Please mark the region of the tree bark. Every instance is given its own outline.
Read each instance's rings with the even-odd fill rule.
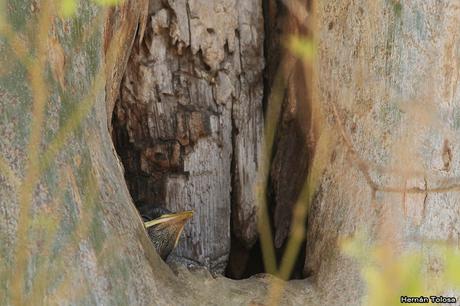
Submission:
[[[256,223],[256,202],[254,188],[258,170],[263,125],[262,114],[263,24],[261,1],[185,1],[151,1],[148,21],[144,38],[133,50],[122,85],[114,120],[116,145],[125,166],[125,175],[135,202],[142,211],[154,206],[163,206],[173,211],[194,210],[196,215],[185,227],[184,233],[187,238],[180,241],[173,255],[185,261],[206,266],[212,271],[223,272],[227,264],[230,248],[230,223],[232,219],[235,236],[248,247],[252,246],[257,238]]]
[[[430,256],[437,247],[428,241],[458,241],[459,199],[457,181],[460,169],[457,153],[460,145],[458,130],[458,48],[460,41],[454,29],[459,27],[458,5],[450,1],[378,1],[374,2],[340,1],[327,3],[319,1],[317,9],[318,27],[315,34],[319,37],[317,97],[325,115],[322,135],[330,140],[326,149],[317,146],[316,150],[330,153],[315,157],[315,161],[323,159],[327,165],[318,181],[319,187],[309,213],[305,270],[308,275],[315,275],[317,285],[328,298],[342,291],[337,305],[355,303],[365,292],[357,263],[341,254],[338,244],[339,238],[351,236],[364,229],[368,236],[367,243],[389,243],[396,254],[404,250],[419,249],[427,256],[426,270],[436,269],[435,256]]]
[[[270,278],[258,278],[237,282],[220,277],[214,277],[202,271],[189,272],[179,270],[175,276],[155,252],[129,195],[124,179],[122,166],[116,155],[107,125],[114,89],[125,64],[137,29],[142,29],[142,12],[145,3],[127,1],[107,15],[92,2],[80,2],[74,19],[54,17],[54,1],[31,1],[26,3],[10,1],[6,7],[11,28],[1,25],[0,47],[3,54],[0,81],[0,245],[0,304],[5,305],[153,305],[256,305],[264,302]],[[288,291],[298,302],[309,288],[290,285]],[[38,32],[31,33],[27,22],[37,25]],[[291,300],[285,300],[284,305],[295,305]],[[116,41],[115,51],[109,46]]]
[[[0,301],[2,305],[44,304],[173,305],[256,305],[267,302],[270,277],[251,278],[240,282],[178,267],[175,275],[158,257],[147,235],[127,189],[121,164],[117,158],[107,124],[118,85],[132,45],[136,50],[131,60],[143,67],[142,55],[156,59],[159,70],[138,70],[154,77],[155,94],[134,109],[123,97],[132,93],[142,97],[142,85],[129,83],[130,75],[125,78],[116,120],[124,124],[139,124],[139,128],[127,127],[129,144],[140,142],[138,165],[167,183],[159,194],[172,209],[184,209],[184,203],[196,203],[200,223],[218,222],[216,210],[229,217],[231,187],[235,211],[234,222],[242,222],[240,239],[250,246],[254,239],[254,206],[248,186],[257,164],[260,116],[251,117],[246,131],[244,115],[259,109],[261,58],[254,63],[242,56],[242,49],[261,55],[259,41],[250,40],[260,18],[252,2],[216,2],[212,15],[206,2],[181,3],[169,1],[167,6],[153,7],[143,46],[134,43],[135,30],[142,38],[145,3],[127,1],[107,16],[92,2],[81,2],[74,20],[53,17],[52,1],[9,2],[5,7],[13,35],[1,24],[0,127]],[[315,277],[310,280],[288,282],[282,305],[357,305],[365,291],[358,264],[342,255],[337,243],[340,237],[355,234],[360,227],[366,228],[372,241],[392,241],[396,250],[419,248],[431,255],[432,245],[422,245],[424,240],[458,241],[458,150],[458,38],[456,32],[460,22],[455,3],[448,1],[403,2],[395,1],[366,2],[344,1],[317,4],[318,73],[314,96],[326,115],[318,132],[310,169],[323,162],[308,220],[305,272]],[[199,229],[204,237],[226,238],[221,246],[197,247],[192,259],[219,271],[228,251],[229,223],[226,218],[218,235],[213,232],[215,223]],[[157,83],[156,73],[182,72],[181,67],[188,69],[186,75],[170,76],[178,83]],[[112,54],[111,41],[129,42]],[[204,155],[208,147],[219,153],[208,160]],[[159,115],[166,110],[176,120],[171,122]],[[427,269],[437,264],[428,256]],[[201,37],[193,40],[192,27]],[[140,133],[144,133],[149,141],[142,143]],[[165,174],[165,169],[177,171],[176,175]],[[218,21],[228,21],[230,26],[224,28]],[[34,25],[45,31],[30,32]],[[219,196],[218,204],[206,201]],[[178,251],[190,257],[182,245]],[[138,121],[136,116],[156,121]],[[169,127],[157,130],[156,123]],[[171,57],[161,61],[167,50]],[[172,188],[178,185],[185,195]],[[192,91],[180,94],[185,87]]]

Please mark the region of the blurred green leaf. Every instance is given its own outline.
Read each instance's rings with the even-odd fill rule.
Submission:
[[[123,0],[94,0],[95,3],[102,6],[113,6],[123,2]]]
[[[362,304],[379,306],[400,305],[399,296],[429,296],[439,294],[450,288],[460,289],[460,251],[455,247],[436,242],[432,244],[433,248],[429,253],[413,250],[401,253],[396,252],[392,244],[385,243],[376,245],[370,244],[364,232],[358,232],[354,237],[341,240],[342,251],[347,255],[357,260],[361,266],[361,273],[367,287],[367,293]],[[444,268],[442,272],[426,270],[426,265],[430,265],[430,261],[442,262]]]
[[[367,284],[367,295],[365,298],[365,305],[371,305],[380,306],[378,305],[386,306],[388,294],[384,281],[379,272],[375,267],[368,267],[362,269],[362,273],[363,277]]]
[[[77,6],[77,0],[61,0],[60,5],[59,12],[61,16],[66,18],[69,17],[73,16],[76,12]]]
[[[422,273],[422,257],[417,253],[411,253],[400,256],[386,258],[381,260],[378,265],[374,265],[364,268],[362,272],[368,287],[367,305],[399,305],[399,297],[403,295],[412,296],[427,295],[427,290],[424,285]]]
[[[460,254],[458,250],[447,249],[446,252],[445,256],[445,260],[444,277],[446,282],[451,285],[457,288],[460,288]]]
[[[422,266],[423,263],[421,254],[417,253],[410,253],[397,258],[393,265],[391,272],[391,275],[396,274],[396,275],[400,282],[399,295],[418,296],[425,294],[427,294],[423,281]],[[391,276],[389,275],[387,279],[387,283],[391,283]]]
[[[316,46],[314,42],[311,38],[296,36],[291,36],[288,41],[288,47],[290,51],[300,58],[306,61],[311,61],[314,59],[316,52]]]
[[[360,261],[364,261],[368,259],[370,250],[366,245],[366,235],[364,231],[360,231],[355,234],[355,237],[345,238],[340,241],[340,245],[343,252],[347,255],[356,259]]]

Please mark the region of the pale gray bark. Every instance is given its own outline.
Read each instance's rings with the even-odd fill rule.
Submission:
[[[225,1],[151,1],[149,18],[141,48],[134,48],[122,85],[120,98],[116,108],[116,125],[118,130],[126,130],[129,140],[122,139],[125,143],[118,146],[120,151],[131,150],[130,155],[123,158],[134,201],[141,200],[149,205],[162,205],[174,211],[195,210],[195,216],[185,227],[185,239],[181,240],[173,255],[220,272],[225,269],[230,249],[230,218],[232,210],[235,233],[249,248],[257,239],[256,224],[256,205],[254,187],[258,169],[263,126],[262,113],[263,28],[262,7],[261,1]]]
[[[307,280],[290,282],[281,301],[283,305],[358,305],[364,289],[358,265],[341,254],[337,243],[338,237],[354,234],[360,226],[367,227],[372,241],[391,240],[398,249],[419,248],[430,254],[432,247],[422,240],[458,240],[458,178],[460,170],[457,155],[460,143],[458,133],[458,39],[456,30],[460,25],[457,3],[453,1],[343,1],[318,4],[319,76],[316,89],[326,116],[324,127],[331,130],[332,149],[309,215],[306,271],[314,276],[314,287]],[[0,301],[2,305],[24,304],[95,305],[256,305],[267,302],[268,291],[267,278],[254,278],[240,282],[212,276],[201,270],[190,272],[181,267],[175,276],[155,253],[125,185],[122,167],[115,154],[107,124],[111,98],[121,76],[112,70],[122,71],[130,46],[118,54],[121,67],[107,67],[108,81],[88,98],[95,104],[79,127],[64,135],[64,143],[48,151],[50,145],[78,106],[88,107],[81,99],[90,91],[97,72],[104,61],[104,43],[122,31],[132,43],[141,18],[142,5],[127,1],[111,22],[104,25],[95,19],[102,12],[91,2],[83,2],[75,20],[62,25],[59,18],[53,19],[55,26],[50,33],[65,52],[65,69],[61,70],[50,58],[51,69],[43,69],[49,80],[45,121],[37,150],[47,167],[33,187],[33,201],[26,208],[26,244],[17,254],[20,194],[18,190],[27,176],[27,156],[38,152],[27,152],[28,137],[31,132],[33,93],[29,74],[1,37],[0,48],[7,60],[3,60],[0,81],[0,150],[2,159],[0,181]],[[202,21],[215,18],[210,24],[219,22],[212,13],[202,17],[193,7],[170,1],[169,7],[151,9],[160,26],[159,46],[175,36],[175,51],[182,45],[182,55],[171,53],[177,69],[153,71],[167,74],[178,69],[181,55],[188,69],[194,55],[188,48],[202,51],[190,76],[179,76],[177,88],[181,89],[181,81],[191,83],[186,87],[200,97],[197,109],[187,108],[189,95],[176,95],[176,87],[162,82],[144,107],[138,104],[137,113],[124,114],[127,122],[141,126],[129,135],[134,143],[141,138],[138,133],[174,141],[157,144],[149,143],[138,167],[159,169],[177,167],[178,173],[166,177],[165,199],[173,209],[182,209],[184,203],[201,203],[203,207],[196,207],[200,222],[206,223],[217,207],[229,218],[232,168],[226,159],[232,157],[237,165],[239,150],[244,148],[257,153],[242,139],[238,150],[238,135],[258,136],[259,131],[235,134],[235,126],[245,126],[238,112],[258,104],[238,104],[238,97],[249,93],[258,78],[242,72],[261,65],[262,61],[241,66],[235,58],[242,54],[230,30],[215,26],[199,35],[220,37],[198,45],[187,33],[188,24],[174,21],[188,15]],[[21,25],[38,16],[37,1],[24,4],[9,3],[8,10],[14,10],[16,31],[28,31]],[[228,247],[202,247],[192,258],[218,270]],[[231,6],[243,18],[230,19],[230,23],[250,45],[248,19],[261,17],[244,10],[246,3]],[[168,127],[158,111],[180,105],[185,107],[177,111],[176,126]],[[152,116],[152,110],[157,110],[158,121],[148,121],[129,120],[129,116]],[[238,216],[241,222],[250,226],[252,217],[251,208]],[[240,233],[249,246],[253,240],[254,228]],[[216,240],[212,224],[198,234]],[[12,287],[18,278],[22,283],[19,301]],[[97,27],[92,36],[81,35],[94,23]],[[218,84],[231,84],[232,93],[218,89]],[[222,235],[229,235],[228,218],[223,221]],[[208,158],[196,154],[207,150],[218,152]],[[18,255],[26,253],[24,266],[17,266]],[[243,159],[251,155],[246,151],[241,154],[242,165],[252,164]],[[236,66],[220,71],[225,62]],[[253,196],[245,188],[241,198]],[[229,39],[227,51],[221,37]],[[147,42],[156,37],[146,32]],[[214,81],[206,76],[217,71]],[[159,104],[159,95],[169,103]],[[429,257],[427,267],[436,266]],[[219,203],[208,203],[211,198],[218,199]],[[164,129],[154,128],[163,121]],[[183,131],[183,137],[178,137],[176,131]]]
[[[238,282],[219,277],[214,278],[204,271],[189,272],[181,269],[175,276],[155,252],[129,195],[123,176],[122,165],[117,159],[108,129],[107,101],[116,94],[105,92],[117,87],[116,71],[121,71],[131,46],[124,47],[116,55],[115,65],[101,71],[104,61],[110,62],[104,55],[104,44],[125,35],[127,43],[132,41],[137,28],[142,26],[142,3],[126,1],[103,27],[103,19],[95,19],[103,12],[92,3],[83,3],[74,19],[64,27],[60,26],[61,19],[55,18],[54,48],[67,50],[64,56],[66,69],[58,71],[47,86],[49,94],[46,98],[46,113],[39,152],[27,152],[27,140],[31,131],[29,122],[37,120],[32,114],[33,88],[25,67],[20,64],[2,37],[0,47],[12,65],[1,66],[8,68],[0,78],[0,149],[2,159],[0,181],[0,304],[5,305],[249,305],[257,305],[266,301],[269,278],[259,278]],[[30,182],[23,181],[29,171],[25,167],[28,154],[33,157],[37,153],[44,171],[33,185],[32,203],[27,203],[25,225],[27,237],[25,247],[16,252],[18,240],[19,214],[25,212],[18,210],[21,186]],[[312,289],[302,284],[294,283],[287,286],[289,297],[283,296],[283,305],[294,305],[304,300],[304,294]],[[19,18],[34,18],[39,11],[35,2],[19,7],[12,4],[8,7],[17,11]],[[97,71],[108,74],[109,80],[93,87]],[[61,134],[64,141],[49,151],[50,146]],[[25,255],[25,265],[17,266],[18,254]],[[73,119],[83,116],[83,121],[77,120],[70,124],[77,126],[69,129],[69,115]],[[19,292],[14,292],[15,279],[20,281]],[[91,36],[83,35],[91,26],[95,26]]]
[[[460,102],[458,76],[459,51],[460,41],[457,32],[460,22],[458,3],[453,1],[338,1],[318,3],[318,36],[320,40],[318,55],[319,76],[317,85],[320,104],[324,107],[327,126],[333,130],[331,155],[326,157],[329,162],[320,180],[320,186],[309,215],[307,243],[306,272],[317,277],[317,284],[328,297],[337,292],[345,293],[337,304],[350,304],[363,295],[364,289],[357,264],[339,252],[338,238],[352,236],[362,229],[367,231],[369,243],[389,242],[396,253],[411,249],[422,250],[427,257],[426,270],[436,269],[436,259],[430,255],[437,246],[429,243],[434,240],[457,241],[459,236],[459,210],[458,177],[460,173],[458,118]]]

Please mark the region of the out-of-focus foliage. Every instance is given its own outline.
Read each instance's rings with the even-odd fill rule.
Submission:
[[[444,252],[445,257],[444,270],[444,279],[448,285],[452,287],[460,290],[460,252],[457,248],[451,247],[447,247]]]
[[[294,206],[290,233],[283,256],[282,255],[280,266],[276,267],[275,254],[270,225],[266,211],[266,201],[265,203],[267,181],[266,180],[261,183],[263,191],[258,196],[260,211],[265,211],[265,213],[259,215],[259,230],[260,238],[266,271],[274,274],[281,279],[285,280],[289,279],[303,241],[305,237],[305,226],[309,205],[313,197],[318,181],[320,175],[325,168],[329,159],[330,151],[330,130],[317,131],[320,141],[314,152],[314,156],[311,168],[296,202]],[[289,82],[282,73],[275,76],[275,80],[272,88],[272,92],[268,103],[265,121],[265,163],[269,162],[277,126],[281,112],[285,91],[288,90]],[[313,41],[310,37],[302,37],[293,35],[288,38],[285,46],[295,57],[299,58],[306,70],[312,65],[316,51],[316,47]],[[268,305],[278,305],[282,295],[285,283],[275,280],[270,287],[267,302]],[[261,168],[262,176],[266,179],[268,176],[268,164]],[[306,96],[303,101],[298,101],[298,103],[308,103],[309,99]],[[312,115],[321,117],[320,111]],[[295,67],[289,66],[286,71],[290,71]],[[275,270],[270,267],[275,266]],[[270,262],[270,266],[266,264]]]
[[[63,17],[69,17],[75,14],[77,8],[77,4],[75,0],[61,0],[59,10],[60,15]]]
[[[298,36],[292,35],[288,40],[287,46],[292,53],[305,61],[310,62],[314,60],[315,55],[316,51],[316,47],[314,42],[311,38],[307,37]]]
[[[75,14],[78,7],[78,0],[60,0],[59,5],[59,14],[63,17],[65,18],[73,16]],[[123,0],[92,0],[97,4],[103,6],[110,6],[117,5],[123,2]]]
[[[394,305],[400,305],[400,296],[414,297],[437,295],[446,295],[446,290],[460,289],[460,253],[455,247],[440,243],[436,243],[430,251],[411,250],[398,253],[395,246],[384,242],[380,244],[371,243],[364,232],[360,232],[353,237],[341,241],[342,252],[355,259],[361,267],[361,275],[367,286],[367,294],[364,299],[363,305],[387,306]],[[425,269],[434,258],[443,267],[440,271],[436,269]]]
[[[60,173],[62,180],[57,192],[50,202],[40,206],[33,219],[30,213],[35,194],[33,191],[46,174],[50,165],[62,150],[68,140],[83,122],[90,112],[96,99],[96,95],[105,87],[105,66],[97,64],[94,57],[94,81],[88,85],[88,91],[68,114],[50,140],[43,146],[42,140],[48,114],[45,109],[51,105],[53,81],[59,84],[62,96],[66,96],[68,90],[65,85],[65,57],[73,52],[65,53],[62,41],[50,29],[60,25],[56,15],[62,18],[71,17],[77,19],[75,32],[86,31],[90,33],[82,36],[81,45],[87,45],[93,26],[81,27],[82,20],[89,21],[76,13],[81,4],[75,0],[48,0],[40,1],[40,7],[32,6],[31,9],[37,16],[33,34],[38,38],[32,41],[27,41],[23,38],[28,36],[31,27],[26,27],[24,31],[16,30],[14,26],[14,12],[10,3],[4,0],[0,0],[0,50],[4,57],[0,61],[0,76],[3,77],[14,70],[9,68],[19,62],[27,75],[25,79],[31,92],[31,121],[26,150],[25,171],[23,178],[15,174],[7,160],[0,155],[0,174],[8,180],[17,192],[18,202],[18,215],[15,245],[9,247],[12,253],[9,267],[0,273],[0,284],[10,283],[8,291],[0,293],[0,304],[22,305],[51,304],[67,295],[73,280],[69,279],[70,271],[79,268],[66,264],[65,259],[74,255],[55,257],[56,252],[75,254],[82,237],[88,237],[98,248],[97,256],[104,256],[103,251],[111,249],[111,242],[103,244],[105,240],[92,233],[99,212],[95,201],[98,187],[90,167],[76,166],[80,171],[78,175],[74,174],[74,168],[67,167]],[[70,203],[69,186],[73,192],[74,204],[82,208],[79,222],[70,233],[64,240],[61,228],[73,226],[72,222],[65,224],[56,215],[58,210],[65,210],[65,205]],[[108,48],[106,61],[110,64],[121,40],[115,38]],[[77,293],[88,289],[83,286],[79,288],[72,288],[75,297],[84,296]],[[122,1],[96,1],[97,4],[106,6],[118,3]],[[33,269],[34,277],[26,284],[24,280],[28,277]],[[50,287],[54,288],[52,293],[45,296],[44,292]],[[30,256],[34,260],[32,269],[28,264]],[[7,261],[0,258],[0,266]],[[46,74],[51,71],[52,79]],[[92,77],[88,72],[87,77]]]
[[[447,288],[460,289],[460,251],[449,246],[444,245],[439,247],[438,256],[444,264],[442,271],[436,274],[432,272],[423,270],[424,263],[428,260],[422,253],[413,251],[400,254],[395,254],[394,246],[387,244],[377,245],[369,242],[366,234],[360,233],[353,238],[343,240],[342,245],[343,252],[355,259],[361,266],[362,276],[367,285],[367,294],[364,305],[399,305],[399,295],[414,296],[440,294]],[[286,256],[288,263],[282,265],[277,272],[285,278],[289,275],[303,239],[306,214],[308,205],[312,199],[322,173],[326,167],[331,153],[331,144],[335,135],[333,130],[323,128],[318,134],[316,149],[308,178],[294,211],[294,219],[298,218],[292,228]],[[94,92],[80,104],[80,108],[62,128],[55,141],[50,146],[50,154],[44,154],[42,160],[47,164],[63,146],[67,135],[78,126],[90,109]],[[315,59],[316,45],[312,39],[307,37],[291,36],[287,42],[287,46],[290,51],[306,63],[310,63]],[[276,109],[274,117],[267,121],[266,132],[274,134],[285,87],[285,80],[281,80],[274,91],[267,114]],[[49,217],[46,213],[41,213],[29,224],[36,229],[37,234],[46,237],[55,237],[58,220]],[[59,0],[58,5],[58,12],[61,16],[66,18],[74,16],[79,6],[77,0]],[[0,0],[0,36],[6,21],[6,0]],[[283,283],[274,283],[271,304],[280,299]],[[0,158],[0,171],[10,177],[16,186],[20,184],[10,172]],[[120,4],[123,0],[92,0],[97,4],[107,6]],[[85,190],[89,196],[86,202],[92,210],[93,184],[89,184]],[[58,51],[53,65],[62,69],[61,60],[63,51]],[[265,137],[270,143],[266,145],[266,155],[270,156],[272,146],[273,137]],[[271,231],[261,232],[261,241],[271,240]],[[53,72],[60,84],[63,73],[58,70]],[[265,205],[265,193],[258,192],[261,205]],[[104,80],[97,78],[94,83],[102,85]],[[55,46],[51,50],[61,50],[61,46]],[[87,229],[79,229],[79,234]],[[275,263],[275,257],[270,260]],[[269,224],[268,220],[262,222]]]
[[[108,6],[117,5],[123,2],[123,0],[94,0],[95,2],[96,3],[103,6]]]

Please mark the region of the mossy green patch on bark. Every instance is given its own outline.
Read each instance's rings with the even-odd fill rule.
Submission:
[[[93,208],[92,215],[89,233],[90,233],[89,238],[96,253],[99,253],[103,248],[106,241],[106,236],[104,228],[104,225],[102,221],[103,215],[102,217],[102,213],[95,205],[95,209],[94,210]]]
[[[32,1],[16,0],[8,0],[5,6],[7,9],[7,15],[9,23],[13,27],[16,32],[22,32],[25,28],[27,23],[31,18],[31,14],[32,10],[31,9]]]
[[[14,141],[24,147],[28,138],[30,126],[30,115],[32,107],[32,94],[29,86],[27,82],[23,81],[27,79],[27,72],[25,67],[16,61],[12,67],[12,71],[7,75],[0,77],[0,94],[3,88],[7,88],[9,93],[0,95],[0,107],[2,111],[2,116],[0,116],[0,123],[6,124],[9,123],[14,123],[16,133]]]
[[[392,3],[393,1],[392,7],[393,5],[393,11],[395,15],[399,18],[401,17],[403,7],[401,2],[398,0],[393,0]]]

